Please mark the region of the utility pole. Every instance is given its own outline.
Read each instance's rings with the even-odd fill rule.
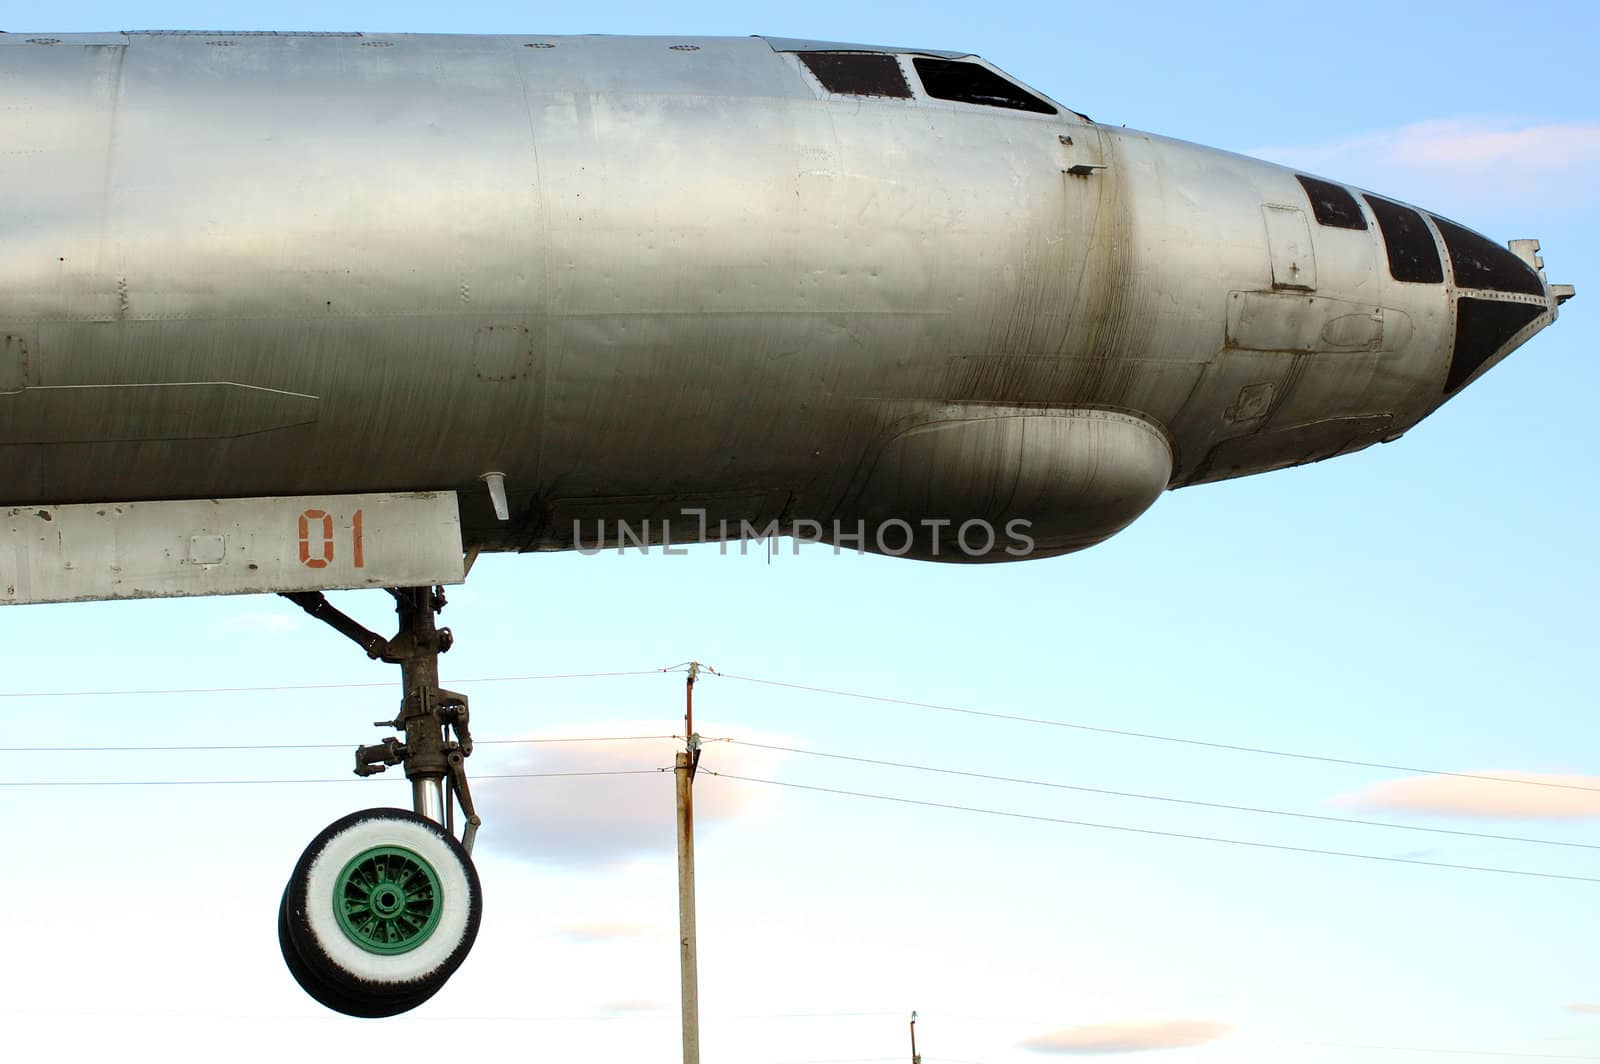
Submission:
[[[694,833],[692,785],[700,754],[700,739],[693,729],[693,689],[701,664],[690,661],[686,683],[685,750],[676,755],[675,764],[680,940],[680,967],[683,1064],[699,1064],[697,961],[694,869]]]
[[[912,1011],[910,1021],[910,1036],[911,1042],[912,1064],[921,1064],[921,1059],[916,1049],[916,1043],[915,1030],[917,1019],[917,1011]]]

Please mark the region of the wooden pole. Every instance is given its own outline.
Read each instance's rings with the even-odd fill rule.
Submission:
[[[693,687],[699,668],[698,663],[691,663],[686,686],[686,749],[676,755],[675,764],[680,941],[680,984],[683,1064],[699,1064],[698,993],[692,782],[698,756],[698,737],[693,733],[692,714]]]
[[[699,1064],[698,1013],[692,789],[689,771],[691,759],[687,751],[676,754],[675,774],[677,801],[677,828],[682,1036],[684,1064]]]

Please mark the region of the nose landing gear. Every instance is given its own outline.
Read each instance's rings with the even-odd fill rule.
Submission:
[[[355,772],[364,777],[401,764],[412,784],[414,810],[372,808],[346,816],[323,830],[307,847],[295,867],[279,906],[279,945],[290,973],[311,998],[340,1013],[369,1018],[395,1015],[420,1005],[438,991],[464,960],[475,939],[481,917],[481,888],[469,854],[478,826],[463,763],[472,750],[467,698],[438,686],[438,656],[452,645],[449,628],[436,628],[433,617],[446,605],[442,588],[392,588],[400,623],[398,635],[386,641],[333,607],[320,592],[284,595],[364,648],[369,657],[401,666],[404,697],[396,720],[377,723],[402,731],[406,737],[357,748]],[[464,817],[463,840],[453,837],[457,804]]]

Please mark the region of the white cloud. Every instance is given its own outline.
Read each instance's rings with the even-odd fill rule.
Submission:
[[[1019,1047],[1045,1053],[1068,1055],[1114,1054],[1198,1046],[1224,1037],[1232,1030],[1228,1025],[1211,1021],[1180,1019],[1166,1019],[1080,1025],[1041,1034],[1018,1043]]]
[[[1600,157],[1600,124],[1549,124],[1519,127],[1462,119],[1422,122],[1404,127],[1392,136],[1392,152],[1401,164],[1420,168],[1480,170],[1491,167],[1528,167],[1545,170],[1594,164]]]
[[[1477,117],[1430,120],[1323,144],[1269,146],[1252,149],[1249,154],[1427,205],[1440,198],[1467,206],[1488,202],[1527,206],[1552,201],[1567,209],[1600,203],[1600,123],[1544,123]]]
[[[1511,782],[1454,776],[1421,776],[1385,781],[1333,800],[1336,804],[1364,809],[1488,819],[1573,819],[1600,818],[1600,777],[1485,770],[1470,774],[1525,782]]]
[[[529,745],[501,760],[489,775],[528,773],[643,773],[515,779],[484,778],[474,784],[474,796],[485,823],[479,842],[497,851],[543,864],[592,867],[640,857],[671,856],[676,849],[673,756],[682,743],[670,740],[610,741],[598,737],[658,734],[664,730],[661,721],[588,723],[583,730],[596,738],[591,741]],[[701,775],[695,783],[695,821],[701,830],[757,816],[775,800],[775,788]],[[701,765],[741,775],[766,776],[783,755],[730,743],[710,743],[703,750]],[[753,741],[795,745],[782,738],[696,721],[704,735],[736,734]]]

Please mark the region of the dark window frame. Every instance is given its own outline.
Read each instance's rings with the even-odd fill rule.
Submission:
[[[1326,227],[1362,231],[1368,230],[1369,226],[1366,217],[1354,195],[1349,189],[1336,183],[1307,175],[1296,173],[1296,177],[1306,194],[1315,218],[1319,225]]]
[[[1006,77],[977,62],[914,55],[912,63],[925,94],[931,99],[1051,116],[1060,115],[1056,106]],[[982,90],[1002,90],[997,93]]]
[[[817,51],[799,53],[800,62],[829,94],[885,99],[913,99],[914,93],[897,56],[885,53],[855,52],[828,52]]]
[[[1452,395],[1457,391],[1517,335],[1538,320],[1548,309],[1542,304],[1498,300],[1461,296],[1456,300],[1456,329],[1451,362],[1444,388],[1445,395]]]
[[[1544,297],[1544,285],[1533,267],[1507,248],[1460,224],[1434,215],[1433,220],[1445,244],[1451,263],[1454,280],[1458,288],[1479,289],[1523,294]]]
[[[1369,193],[1362,194],[1377,220],[1384,242],[1391,275],[1395,280],[1405,283],[1444,283],[1443,262],[1431,228],[1422,212],[1400,203]]]

